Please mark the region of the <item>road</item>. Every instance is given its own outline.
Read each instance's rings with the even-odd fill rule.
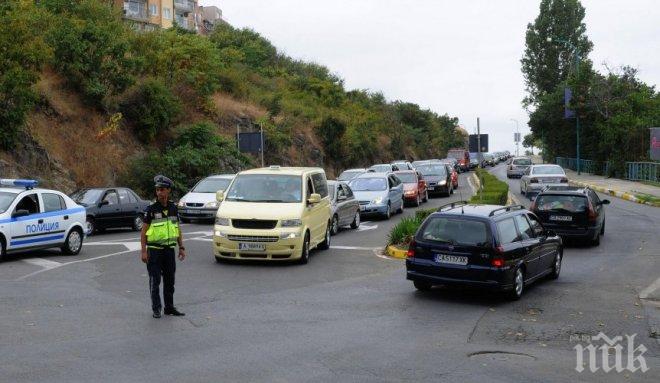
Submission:
[[[211,225],[191,224],[184,227],[189,258],[178,263],[175,304],[188,315],[184,318],[165,317],[157,320],[151,317],[146,268],[139,260],[137,232],[120,231],[89,237],[80,256],[66,257],[55,251],[17,256],[0,265],[0,382],[246,382],[403,382],[482,382],[579,381],[619,382],[625,374],[576,372],[573,334],[635,334],[648,349],[645,355],[650,371],[627,375],[627,381],[660,381],[660,351],[656,341],[648,337],[648,321],[636,294],[660,275],[659,239],[652,229],[660,226],[659,212],[614,199],[608,209],[607,232],[599,248],[567,248],[561,277],[556,281],[544,281],[530,287],[520,301],[510,303],[495,293],[454,288],[439,288],[427,293],[417,292],[405,278],[404,262],[382,256],[381,252],[389,230],[402,216],[386,221],[364,221],[361,231],[345,230],[333,238],[331,250],[313,252],[309,265],[217,264],[211,254]],[[432,199],[424,209],[460,199],[457,193],[451,197]],[[461,175],[461,193],[465,199],[471,194],[465,175]],[[414,214],[409,207],[403,215]],[[492,170],[501,175],[502,167]]]

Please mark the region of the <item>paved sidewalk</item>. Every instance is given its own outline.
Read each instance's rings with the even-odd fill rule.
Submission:
[[[576,172],[568,169],[564,169],[571,183],[581,186],[587,186],[597,191],[630,201],[645,204],[652,206],[660,207],[660,187],[653,186],[637,182],[618,179],[582,173],[579,177]]]

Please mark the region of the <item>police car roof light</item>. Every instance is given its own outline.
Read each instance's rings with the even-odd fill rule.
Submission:
[[[17,187],[23,187],[27,189],[32,189],[37,186],[38,182],[38,181],[34,180],[22,179],[0,179],[0,186]]]

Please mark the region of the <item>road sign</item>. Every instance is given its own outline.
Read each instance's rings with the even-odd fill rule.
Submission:
[[[477,137],[479,137],[475,134],[471,134],[470,136],[469,134],[469,152],[470,152],[474,153],[479,152],[478,147],[478,141]],[[488,152],[488,134],[481,134],[480,137],[481,152]]]
[[[650,156],[652,160],[660,160],[660,128],[650,128]]]
[[[521,133],[515,132],[514,133],[514,142],[516,143],[520,143],[521,141]]]
[[[566,87],[564,90],[564,119],[567,119],[574,118],[576,115],[574,110],[569,109],[571,98],[572,100],[572,91],[570,88]]]

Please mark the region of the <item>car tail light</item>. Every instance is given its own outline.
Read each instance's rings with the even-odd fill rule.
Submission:
[[[530,211],[534,211],[536,208],[536,199],[534,199],[531,204],[529,209]]]
[[[597,215],[591,203],[589,203],[588,208],[588,220],[591,224],[595,224],[597,220]]]
[[[494,267],[503,267],[504,265],[504,259],[502,258],[493,258],[491,261],[491,265]]]
[[[563,178],[559,181],[562,183],[568,183],[568,179],[567,178]]]
[[[407,258],[414,258],[415,256],[415,252],[416,242],[414,241],[412,241],[409,246],[407,253]]]
[[[530,181],[530,183],[537,183],[539,182],[538,179],[534,178],[531,178]]]

